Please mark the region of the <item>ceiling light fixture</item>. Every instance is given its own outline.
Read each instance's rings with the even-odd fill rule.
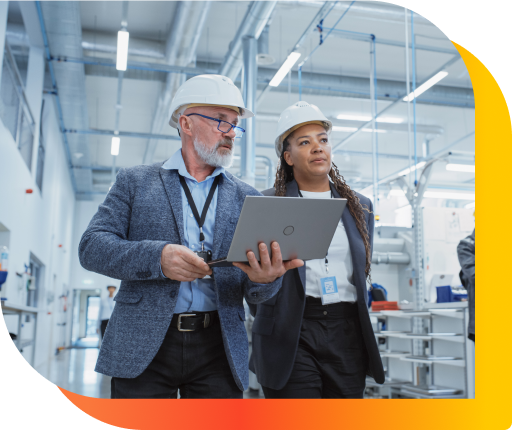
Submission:
[[[298,52],[291,52],[285,61],[269,83],[269,86],[276,87],[280,84],[286,75],[291,69],[295,64],[302,54]]]
[[[124,30],[118,31],[117,50],[117,54],[116,69],[120,71],[126,71],[127,67],[128,48],[129,42],[129,32]]]
[[[452,164],[450,163],[446,165],[446,170],[450,171],[461,172],[475,173],[475,165],[457,164]]]
[[[411,101],[423,93],[443,79],[449,74],[445,71],[441,71],[435,75],[408,95],[403,98],[403,101]]]
[[[119,137],[114,136],[112,137],[111,146],[111,155],[116,156],[118,156],[119,155],[120,139]]]

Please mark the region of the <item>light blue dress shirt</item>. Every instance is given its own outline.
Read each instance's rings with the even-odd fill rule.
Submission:
[[[181,313],[194,311],[203,312],[217,310],[213,279],[197,279],[192,282],[181,282],[175,313]],[[184,177],[189,188],[198,211],[201,214],[214,179],[218,175],[223,174],[226,179],[232,181],[226,176],[224,167],[217,167],[212,174],[200,183],[187,172],[180,148],[172,157],[163,164],[162,168],[169,170],[177,170],[180,175]],[[200,230],[186,197],[183,187],[180,187],[182,203],[184,236],[182,245],[187,247],[193,251],[201,251],[201,244],[199,240]],[[203,232],[205,237],[204,246],[205,250],[213,251],[213,242],[218,191],[217,187],[209,207],[203,227]]]

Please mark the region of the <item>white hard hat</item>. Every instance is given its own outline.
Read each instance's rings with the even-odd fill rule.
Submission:
[[[324,127],[329,135],[332,129],[332,122],[326,118],[317,106],[308,103],[304,101],[300,101],[284,110],[281,115],[278,122],[277,137],[275,141],[275,149],[278,157],[280,157],[283,149],[283,140],[295,130],[301,126],[310,123],[318,123]]]
[[[200,75],[193,77],[182,84],[178,89],[171,103],[169,118],[170,116],[169,124],[176,129],[178,125],[178,114],[180,109],[188,105],[200,106],[205,105],[221,106],[230,108],[239,112],[241,118],[249,118],[254,116],[254,113],[245,108],[242,96],[239,89],[235,86],[230,78],[220,75],[208,74],[210,75]]]

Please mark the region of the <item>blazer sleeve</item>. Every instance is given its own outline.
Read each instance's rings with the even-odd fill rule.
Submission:
[[[261,284],[252,282],[244,272],[243,290],[245,298],[250,307],[252,313],[253,308],[251,308],[251,305],[256,305],[264,302],[270,299],[277,294],[282,285],[283,276],[277,278],[274,282],[267,284]]]
[[[121,280],[149,280],[162,279],[160,268],[161,251],[168,242],[153,240],[131,241],[128,237],[132,206],[130,187],[131,180],[129,171],[121,170],[118,174],[115,182],[103,203],[99,207],[82,237],[79,246],[79,258],[81,265],[86,269],[113,278]]]

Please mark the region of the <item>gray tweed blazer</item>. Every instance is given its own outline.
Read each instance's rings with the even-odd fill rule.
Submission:
[[[166,244],[180,244],[184,234],[180,183],[177,171],[162,169],[162,162],[150,166],[144,165],[120,170],[114,184],[84,233],[79,246],[79,259],[84,268],[122,281],[120,289],[115,298],[116,304],[105,334],[96,367],[97,372],[120,378],[135,378],[143,372],[155,356],[163,341],[171,321],[178,296],[180,282],[162,277],[160,270],[161,251]],[[239,268],[213,268],[215,289],[225,351],[236,383],[242,391],[248,387],[248,341],[244,324],[245,316],[242,299],[255,304],[268,300],[277,293],[282,283],[282,277],[267,285],[252,283]],[[227,173],[232,182],[221,176],[218,188],[218,200],[215,222],[213,260],[227,255],[244,200],[247,195],[262,195],[250,186]]]

